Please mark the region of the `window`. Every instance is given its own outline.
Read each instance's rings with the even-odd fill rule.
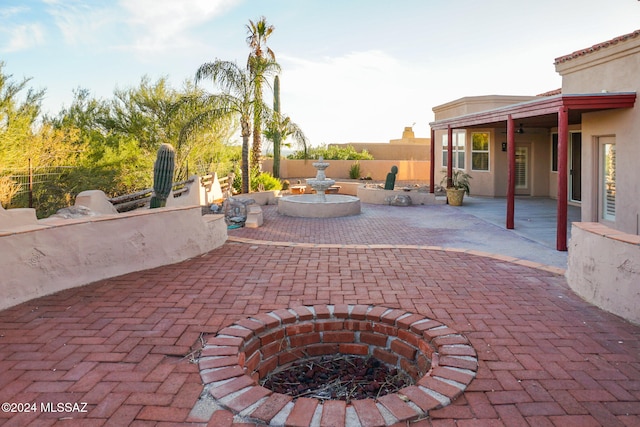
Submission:
[[[602,173],[601,192],[602,190],[602,218],[613,222],[615,219],[616,174],[616,148],[614,143],[604,142],[606,143],[602,143],[602,151],[601,155],[602,161],[601,167]]]
[[[556,133],[557,134],[552,134],[552,157],[551,162],[552,166],[551,171],[553,172],[557,172],[558,170],[558,134]]]
[[[453,165],[452,165],[454,169],[464,169],[465,165],[465,131],[454,131],[453,134]],[[448,140],[448,135],[445,133],[442,138],[442,166],[446,168],[447,166]]]
[[[515,158],[516,156],[515,173],[515,189],[524,189],[528,188],[528,148],[526,147],[516,147]]]
[[[487,171],[489,170],[489,133],[483,132],[478,132],[476,133],[472,133],[472,170]]]

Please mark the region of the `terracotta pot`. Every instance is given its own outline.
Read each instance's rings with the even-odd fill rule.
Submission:
[[[447,188],[449,189],[446,189],[448,204],[452,206],[461,206],[463,201],[464,193],[465,195],[465,190],[463,189]]]

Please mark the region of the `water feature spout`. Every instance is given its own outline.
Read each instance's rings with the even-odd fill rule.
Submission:
[[[315,178],[306,179],[306,184],[315,190],[316,194],[305,194],[285,196],[278,199],[278,212],[283,215],[296,217],[319,218],[332,218],[360,214],[361,210],[360,199],[350,195],[332,194],[326,195],[324,192],[335,184],[335,180],[326,178],[325,169],[330,165],[321,156],[317,162],[312,163],[317,171]]]
[[[318,161],[313,163],[312,164],[317,171],[315,178],[306,180],[307,184],[313,189],[315,190],[319,200],[326,203],[326,198],[325,191],[329,188],[335,184],[335,180],[329,179],[326,178],[325,170],[329,165],[329,163],[324,161],[323,157],[321,155]]]

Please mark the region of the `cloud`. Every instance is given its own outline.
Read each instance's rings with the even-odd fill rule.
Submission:
[[[29,11],[27,7],[14,6],[12,7],[7,7],[0,9],[0,20],[4,21],[5,19],[10,18],[11,18],[22,13],[22,12]]]
[[[0,52],[5,53],[16,52],[28,49],[28,48],[42,44],[44,40],[44,30],[40,24],[25,24],[23,25],[15,25],[8,27],[6,27],[0,32],[5,33],[9,36],[8,42],[2,46],[0,46]]]
[[[534,95],[560,86],[551,68],[543,60],[533,64],[527,55],[534,55],[534,50],[530,49],[508,64],[496,64],[495,59],[490,57],[468,61],[466,54],[443,61],[424,60],[421,56],[400,58],[380,50],[355,51],[344,55],[314,59],[296,57],[283,53],[277,55],[283,70],[281,77],[281,109],[304,130],[312,144],[359,142],[386,142],[391,139],[400,138],[403,128],[415,122],[414,131],[417,137],[430,137],[429,122],[434,119],[432,107],[466,96],[502,94]]]
[[[41,0],[46,5],[45,11],[52,19],[55,26],[62,35],[65,44],[75,46],[99,46],[106,49],[131,50],[149,52],[156,52],[187,45],[191,29],[208,21],[242,1],[242,0],[122,0],[115,2],[108,0]],[[0,23],[4,14],[18,12],[0,9]]]
[[[188,39],[189,30],[193,27],[204,23],[239,3],[242,0],[121,0],[120,4],[127,15],[126,20],[134,34],[135,39],[131,47],[137,50],[150,51],[164,50],[168,47],[173,47],[185,45]]]
[[[429,71],[400,60],[381,51],[372,50],[352,53],[338,57],[328,57],[317,60],[300,59],[279,54],[279,60],[284,70],[281,79],[283,111],[302,127],[312,144],[350,142],[386,142],[390,139],[399,138],[404,127],[418,121],[424,134],[427,128],[427,117],[430,107],[424,100],[428,89],[423,83]],[[341,135],[335,140],[323,140],[326,134]],[[391,124],[398,133],[390,135],[388,130]]]
[[[47,6],[47,11],[53,19],[55,24],[61,32],[66,43],[72,45],[84,44],[89,45],[99,42],[101,31],[114,22],[114,14],[107,1],[105,5],[100,5],[100,2],[93,2],[89,3],[82,0],[42,0]]]
[[[0,8],[0,34],[7,37],[2,37],[2,43],[0,43],[0,53],[6,53],[15,52],[27,49],[42,43],[44,38],[44,29],[39,23],[26,23],[22,22],[22,18],[29,10],[29,8],[21,6]]]

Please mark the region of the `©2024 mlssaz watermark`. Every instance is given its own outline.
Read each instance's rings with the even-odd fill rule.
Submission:
[[[84,413],[88,412],[87,406],[87,402],[42,402],[38,403],[34,402],[19,402],[15,403],[9,402],[4,402],[2,405],[2,412],[7,413],[28,413],[32,412],[53,413]]]

